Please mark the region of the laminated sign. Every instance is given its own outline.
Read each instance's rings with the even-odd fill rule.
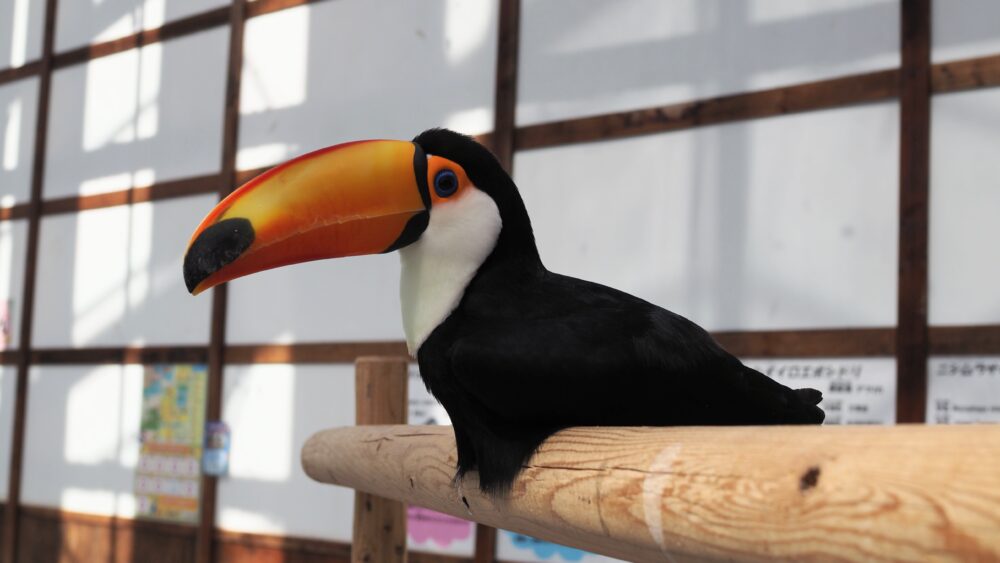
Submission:
[[[204,365],[158,365],[147,367],[144,378],[140,457],[135,482],[138,515],[148,517],[190,523],[198,522],[200,491],[200,469],[206,401],[206,370]]]
[[[744,360],[746,365],[791,388],[813,388],[823,392],[823,399],[819,405],[827,415],[824,424],[891,424],[895,423],[896,377],[894,360],[887,358],[867,359],[802,359]]]
[[[950,424],[1000,422],[1000,357],[986,357],[967,356],[963,357],[944,357],[934,358],[929,362],[928,377],[928,399],[926,417],[927,423]]]

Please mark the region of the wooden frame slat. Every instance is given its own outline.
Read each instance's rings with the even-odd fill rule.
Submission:
[[[408,356],[405,341],[384,341],[382,342],[346,342],[244,345],[230,345],[226,347],[226,365],[237,364],[276,363],[303,364],[352,363],[360,356]]]
[[[19,80],[25,78],[38,75],[42,67],[42,60],[35,60],[18,67],[11,67],[0,70],[0,85]]]
[[[931,67],[931,84],[932,92],[937,94],[1000,86],[1000,54],[983,57],[936,64]]]
[[[0,208],[0,220],[13,220],[27,218],[29,215],[30,204],[24,203],[5,208]]]
[[[79,196],[72,196],[48,200],[42,202],[42,215],[51,215],[83,211],[146,202],[159,201],[176,198],[217,193],[221,182],[221,175],[208,175],[158,183],[154,185],[98,194]]]
[[[5,350],[0,352],[0,365],[11,366],[17,366],[20,361],[20,350]]]
[[[897,395],[897,422],[923,422],[925,417],[927,386],[927,362],[929,349],[927,308],[928,290],[929,182],[931,61],[931,0],[909,0],[901,3],[901,36],[902,66],[900,74],[900,156],[898,294],[896,343]]]
[[[1000,325],[981,325],[977,326],[933,326],[928,329],[929,335],[929,353],[933,355],[1000,355]]]
[[[123,37],[62,52],[55,55],[54,68],[61,68],[156,43],[205,31],[228,23],[229,7],[221,7],[166,23],[160,27],[142,31]]]
[[[21,321],[19,337],[20,353],[18,357],[8,482],[7,502],[4,512],[0,550],[0,560],[4,563],[14,563],[17,555],[19,516],[29,384],[30,356],[37,271],[42,192],[44,177],[50,99],[57,0],[46,0],[43,33],[35,135],[32,160],[30,198],[27,209],[28,229],[26,249],[26,260],[21,307]]]
[[[881,328],[821,329],[795,330],[716,332],[712,333],[713,338],[729,352],[741,358],[757,358],[876,357],[887,357],[895,355],[895,328]]]
[[[51,365],[66,364],[138,364],[149,365],[161,363],[206,363],[208,354],[208,346],[174,345],[168,346],[120,347],[84,348],[80,349],[52,348],[33,349],[30,354],[31,364]]]
[[[236,156],[238,147],[239,111],[244,42],[244,31],[248,4],[246,0],[232,0],[228,13],[230,30],[223,130],[223,143],[220,168],[221,183],[218,187],[219,200],[225,198],[235,187]],[[223,380],[224,376],[227,303],[228,299],[227,284],[222,284],[212,290],[212,306],[210,336],[208,351],[208,384],[206,402],[206,421],[220,420],[222,415]],[[209,563],[213,560],[214,537],[217,499],[217,477],[202,474],[199,522],[196,550],[196,562]]]
[[[585,142],[608,140],[774,116],[888,100],[897,97],[899,89],[898,70],[893,69],[754,92],[730,95],[688,102],[519,127],[515,135],[515,149],[527,150]]]

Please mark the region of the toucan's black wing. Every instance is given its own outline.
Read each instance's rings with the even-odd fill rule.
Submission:
[[[449,349],[450,366],[459,385],[494,415],[512,423],[561,427],[579,425],[684,425],[820,423],[824,413],[816,407],[820,393],[810,390],[794,391],[749,368],[719,347],[703,329],[680,316],[622,293],[619,299],[596,300],[588,307],[525,318],[466,324]]]

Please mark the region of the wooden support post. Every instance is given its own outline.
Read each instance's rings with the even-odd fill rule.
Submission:
[[[456,454],[451,427],[371,426],[327,430],[314,435],[302,448],[303,467],[313,479],[382,495],[475,521],[631,561],[815,561],[819,560],[920,561],[933,560],[1000,561],[1000,425],[936,426],[902,425],[898,426],[758,427],[571,428],[549,438],[532,458],[506,498],[495,499],[479,494],[475,472],[468,475],[460,489],[453,482]]]
[[[351,554],[351,563],[405,563],[407,558],[406,543],[406,504],[358,490],[355,495],[353,534]],[[407,417],[407,407],[408,359],[404,357],[361,357],[356,360],[356,425],[405,424]],[[393,464],[397,461],[389,456],[381,457],[376,453],[375,463]]]
[[[907,0],[901,4],[901,43],[902,65],[900,76],[900,160],[898,293],[896,342],[897,396],[897,422],[924,422],[927,396],[927,367],[929,346],[928,313],[929,172],[931,68],[930,62],[931,30],[931,0]]]

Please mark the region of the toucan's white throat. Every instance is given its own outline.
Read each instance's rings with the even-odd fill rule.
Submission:
[[[463,190],[459,197],[435,204],[431,210],[428,226],[416,242],[400,250],[401,262],[401,300],[403,324],[409,352],[414,355],[434,329],[443,322],[458,305],[468,284],[496,245],[502,226],[502,221],[496,204],[490,196],[475,187]]]

